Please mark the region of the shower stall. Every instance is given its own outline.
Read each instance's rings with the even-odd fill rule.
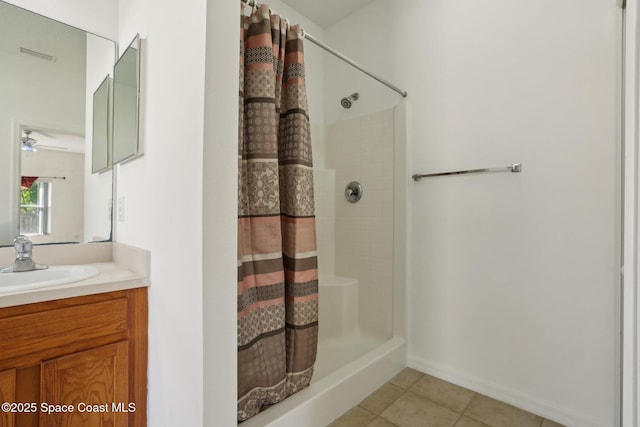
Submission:
[[[316,170],[314,175],[316,191],[319,265],[320,275],[320,317],[319,344],[315,375],[317,381],[379,346],[393,337],[394,265],[394,212],[395,109],[388,109],[328,125],[325,129],[325,168]]]
[[[405,192],[408,181],[404,170],[404,106],[393,108],[328,125],[324,128],[326,153],[325,166],[314,170],[319,274],[319,329],[318,350],[314,374],[309,387],[242,423],[244,427],[299,425],[323,427],[388,380],[405,366],[406,352],[404,336],[404,280]],[[362,188],[360,201],[351,204],[346,195],[345,186],[352,181],[359,182]]]
[[[267,4],[292,23],[302,24],[307,42],[304,46],[305,70],[314,161],[314,188],[319,280],[319,322],[317,358],[310,386],[242,423],[243,427],[300,425],[322,427],[356,404],[406,366],[405,320],[405,283],[406,195],[410,180],[407,170],[405,126],[407,113],[402,99],[407,93],[373,74],[384,70],[364,69],[347,57],[330,49],[340,50],[339,40],[325,46],[327,32],[283,2],[275,0]]]

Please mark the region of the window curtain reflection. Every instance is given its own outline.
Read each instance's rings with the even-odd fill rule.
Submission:
[[[31,188],[35,181],[39,179],[39,177],[29,176],[22,176],[21,179],[21,189],[24,190]]]

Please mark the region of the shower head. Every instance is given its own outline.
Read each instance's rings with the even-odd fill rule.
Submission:
[[[359,94],[356,92],[347,97],[342,98],[341,101],[341,106],[346,109],[347,109],[351,108],[352,104],[359,99]]]

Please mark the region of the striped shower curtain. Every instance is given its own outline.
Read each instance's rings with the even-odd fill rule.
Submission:
[[[297,26],[289,27],[288,22],[263,5],[242,20],[240,48],[239,162],[238,209],[238,421],[246,420],[267,407],[306,387],[310,381],[316,356],[318,327],[318,279],[314,207],[312,158],[304,72],[304,59],[301,29]]]

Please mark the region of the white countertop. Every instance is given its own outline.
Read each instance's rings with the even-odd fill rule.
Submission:
[[[41,288],[0,292],[0,308],[53,300],[94,294],[149,286],[150,253],[146,250],[115,242],[97,243],[62,245],[47,245],[34,247],[34,261],[52,266],[57,265],[87,265],[92,266],[99,270],[100,274],[85,280]],[[0,266],[9,265],[13,260],[14,252],[12,248],[0,248]]]
[[[113,262],[85,264],[95,267],[99,271],[99,275],[84,280],[37,289],[31,289],[22,291],[18,290],[4,293],[0,292],[0,308],[66,298],[81,296],[114,291],[130,289],[148,286],[148,282],[144,277]]]

